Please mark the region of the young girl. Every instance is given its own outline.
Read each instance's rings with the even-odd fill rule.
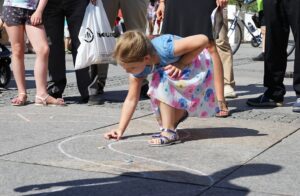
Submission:
[[[5,23],[5,27],[9,36],[12,50],[12,59],[13,71],[18,90],[18,96],[12,99],[11,104],[14,106],[24,106],[27,102],[27,96],[25,84],[25,76],[24,53],[24,32],[26,32],[28,38],[32,44],[33,48],[36,53],[36,59],[34,68],[34,72],[36,83],[36,92],[35,103],[38,105],[65,105],[64,100],[62,99],[56,99],[48,95],[46,87],[48,60],[49,49],[45,32],[44,27],[42,24],[42,14],[48,0],[4,0],[2,19]]]
[[[103,136],[108,139],[120,139],[125,131],[134,112],[139,99],[140,91],[143,79],[147,77],[148,74],[152,73],[152,80],[148,94],[150,96],[152,106],[160,127],[161,133],[153,136],[149,143],[152,146],[161,146],[168,145],[179,142],[179,137],[176,131],[177,126],[181,122],[188,116],[206,117],[215,115],[218,110],[213,85],[212,62],[206,48],[209,42],[208,38],[204,35],[196,35],[183,38],[168,34],[157,37],[150,41],[143,33],[136,31],[129,31],[122,35],[117,42],[114,55],[117,61],[127,72],[131,74],[129,78],[129,90],[123,106],[119,125],[117,129],[112,130]]]

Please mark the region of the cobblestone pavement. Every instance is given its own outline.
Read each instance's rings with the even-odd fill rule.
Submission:
[[[300,121],[300,115],[296,113],[287,113],[275,111],[253,110],[246,107],[244,103],[239,102],[239,105],[233,110],[232,114],[229,118],[237,119],[260,120],[271,122],[292,123]],[[238,78],[238,75],[249,74],[257,74],[262,72],[262,64],[260,69],[254,68],[253,63],[250,57],[241,55],[234,59],[234,66],[236,78]],[[79,103],[79,94],[77,88],[76,82],[74,80],[75,77],[72,68],[72,64],[71,55],[67,55],[68,73],[72,78],[70,82],[68,82],[64,93],[67,103]],[[121,89],[126,90],[128,83],[128,76],[120,69],[117,74],[112,76],[108,75],[106,86],[106,91],[116,90],[116,89],[120,90]],[[14,97],[17,93],[14,81],[11,81],[7,89],[0,89],[0,107],[6,106],[10,104],[10,99]],[[109,95],[105,97],[105,102],[103,105],[93,106],[97,107],[121,108],[122,102],[124,99],[125,93],[123,97],[119,97],[115,99],[110,99]],[[33,75],[32,64],[29,69],[26,73],[27,78],[30,78],[28,86],[28,91],[29,100],[34,101],[35,90],[33,81],[32,77]],[[150,101],[146,100],[141,100],[137,106],[137,110],[142,110],[151,111]],[[26,55],[26,62],[32,63],[34,59],[34,55]],[[250,92],[250,86],[249,89]]]

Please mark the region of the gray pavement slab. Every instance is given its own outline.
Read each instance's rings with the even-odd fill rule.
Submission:
[[[299,168],[300,164],[300,146],[299,142],[300,138],[300,132],[298,131],[292,135],[282,141],[272,148],[271,148],[264,153],[252,160],[247,164],[242,167],[234,173],[226,178],[215,186],[230,188],[241,187],[247,188],[249,192],[255,191],[260,192],[271,193],[275,195],[299,195],[299,191],[300,179],[299,177],[300,173]],[[272,165],[266,165],[266,163],[272,163]]]
[[[0,118],[1,133],[0,142],[0,156],[4,154],[10,153],[34,146],[43,144],[66,137],[93,130],[97,128],[105,127],[117,123],[120,115],[120,108],[111,109],[103,107],[91,107],[84,105],[77,105],[73,104],[63,108],[59,107],[48,107],[36,106],[32,104],[25,107],[16,107],[8,106],[2,108]],[[146,112],[136,111],[134,118],[145,114]]]

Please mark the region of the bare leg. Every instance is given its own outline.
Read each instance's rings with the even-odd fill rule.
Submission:
[[[162,126],[165,130],[170,130],[173,132],[163,131],[162,131],[160,135],[166,137],[166,138],[170,138],[174,137],[175,134],[177,139],[179,137],[176,135],[176,131],[175,126],[178,122],[185,114],[186,111],[184,110],[177,109],[166,104],[162,102],[161,101],[159,107],[161,116]],[[161,138],[157,137],[159,138],[154,138],[149,141],[150,144],[153,145],[157,144],[161,144]]]
[[[18,26],[6,26],[6,29],[9,36],[10,44],[11,42],[12,54],[12,67],[15,80],[17,85],[18,91],[18,96],[15,100],[13,104],[19,105],[17,104],[22,103],[20,102],[26,101],[27,96],[26,95],[25,73],[24,56],[24,26],[20,25],[16,25]]]
[[[36,57],[34,69],[34,74],[36,82],[36,87],[37,95],[42,96],[40,97],[47,95],[47,89],[46,91],[47,81],[48,60],[49,52],[49,48],[46,36],[43,25],[37,26],[26,25],[25,27],[26,29],[27,35],[36,53]]]
[[[36,84],[36,103],[38,102],[44,105],[50,104],[59,105],[64,105],[64,103],[62,99],[56,99],[48,95],[47,88],[46,90],[47,84],[47,76],[48,64],[49,48],[45,31],[43,25],[37,26],[26,25],[25,27],[27,34],[28,37],[36,53],[36,57],[34,69],[34,73]]]
[[[217,98],[221,112],[217,115],[220,117],[227,117],[228,115],[228,110],[225,99],[224,94],[224,77],[223,66],[215,44],[213,41],[210,41],[209,48],[208,48],[210,55],[211,55],[214,66],[214,81],[216,93]]]

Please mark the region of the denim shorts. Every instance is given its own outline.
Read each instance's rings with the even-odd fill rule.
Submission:
[[[23,25],[28,24],[26,25],[31,25],[30,17],[34,12],[36,10],[32,10],[21,8],[8,6],[4,6],[3,8],[2,15],[2,20],[8,25]]]

